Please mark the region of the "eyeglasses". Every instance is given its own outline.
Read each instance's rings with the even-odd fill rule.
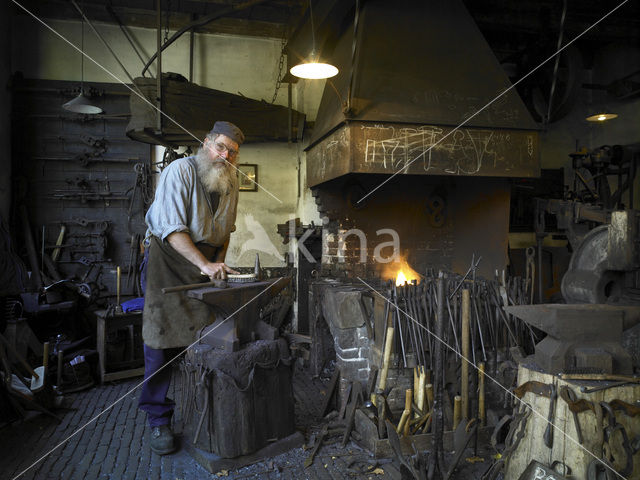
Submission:
[[[230,157],[235,157],[238,153],[238,151],[234,149],[229,147],[223,143],[221,142],[213,142],[213,144],[214,148],[217,153],[222,153],[227,152]]]

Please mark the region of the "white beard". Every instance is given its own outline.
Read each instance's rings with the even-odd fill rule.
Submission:
[[[234,185],[234,175],[232,167],[225,162],[223,166],[212,166],[209,154],[201,148],[196,155],[197,172],[200,180],[208,193],[217,192],[223,196],[229,194]]]

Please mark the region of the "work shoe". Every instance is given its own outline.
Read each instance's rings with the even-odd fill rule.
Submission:
[[[173,433],[168,425],[160,425],[162,426],[153,427],[151,433],[150,448],[159,455],[165,455],[175,451],[174,438]]]

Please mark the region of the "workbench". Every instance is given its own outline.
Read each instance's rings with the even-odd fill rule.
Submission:
[[[142,325],[142,311],[126,313],[112,313],[107,310],[99,310],[95,312],[97,320],[97,348],[99,359],[100,377],[102,383],[127,378],[144,375],[144,355],[142,347],[136,349],[135,338],[135,329],[141,329]],[[118,362],[109,361],[107,353],[107,340],[108,334],[122,329],[126,329],[128,333],[125,349],[127,360]]]

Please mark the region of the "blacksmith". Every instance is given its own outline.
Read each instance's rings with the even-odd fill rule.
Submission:
[[[206,276],[212,279],[226,278],[227,273],[238,273],[224,263],[231,233],[235,228],[238,193],[238,183],[235,166],[240,145],[244,140],[244,135],[238,127],[228,122],[217,121],[195,156],[177,159],[166,167],[159,178],[154,201],[146,215],[148,247],[148,262],[146,268],[145,304],[143,314],[143,332],[146,380],[194,341],[199,330],[213,321],[208,307],[203,303],[180,293],[162,295],[162,287],[198,283]],[[150,445],[152,450],[162,456],[175,450],[173,434],[170,425],[175,403],[167,397],[172,368],[166,367],[144,383],[139,400],[139,408],[147,412],[151,433]]]

